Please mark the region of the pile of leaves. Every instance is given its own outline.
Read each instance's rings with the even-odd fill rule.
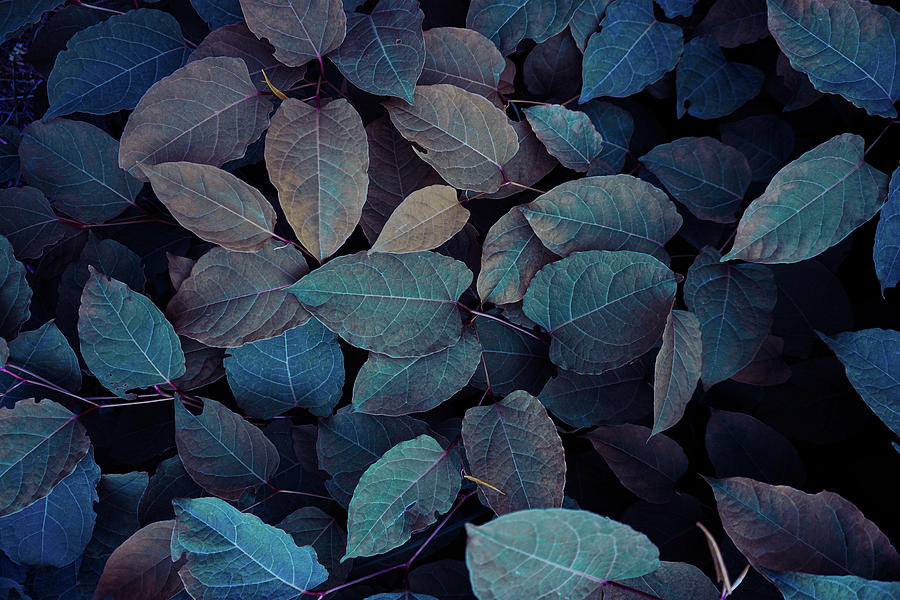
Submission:
[[[0,491],[0,599],[526,600],[723,599],[847,600],[900,598],[896,480],[900,471],[900,178],[896,102],[900,97],[900,12],[863,0],[209,0],[2,0],[4,120],[0,133]]]

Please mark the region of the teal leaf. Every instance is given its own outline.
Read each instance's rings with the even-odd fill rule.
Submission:
[[[750,184],[751,170],[747,159],[741,152],[710,137],[685,137],[656,147],[639,159],[661,181],[668,191],[698,218],[723,223],[735,222],[740,214],[742,199]]]
[[[567,100],[580,91],[581,85],[581,53],[568,31],[565,30],[534,47],[526,56],[523,67],[523,78],[529,92],[539,98],[560,102]]]
[[[312,318],[307,323],[286,331],[279,336],[246,344],[230,351],[224,362],[229,385],[239,406],[249,416],[268,419],[296,408],[304,408],[318,416],[328,416],[340,399],[344,380],[344,362],[337,336]]]
[[[335,586],[344,582],[352,567],[352,561],[339,562],[345,550],[347,536],[334,517],[313,506],[306,506],[295,511],[287,516],[278,524],[278,528],[288,532],[298,546],[311,546],[316,552],[317,560],[325,567],[329,574],[328,580],[320,587]]]
[[[471,474],[501,491],[481,485],[479,490],[489,507],[499,516],[519,510],[538,508],[558,508],[562,506],[566,475],[566,463],[562,444],[555,425],[540,402],[533,396],[523,391],[515,391],[493,405],[474,407],[466,411],[462,426],[462,438]]]
[[[78,462],[73,471],[55,485],[48,495],[37,500],[17,512],[0,517],[0,548],[10,559],[19,564],[62,567],[70,564],[80,557],[91,538],[97,516],[92,505],[98,499],[96,488],[101,476],[100,470],[94,461],[91,451]]]
[[[186,554],[187,558],[179,573],[187,591],[194,598],[212,599],[240,597],[276,600],[290,600],[315,587],[327,579],[329,573],[317,561],[315,552],[311,546],[298,547],[287,533],[264,523],[256,515],[242,513],[216,497],[194,499],[178,499],[174,501],[176,520],[171,543],[172,560],[177,560]]]
[[[749,65],[727,61],[714,39],[702,36],[694,39],[685,46],[683,56],[676,70],[677,105],[676,112],[680,119],[686,112],[690,115],[702,119],[712,119],[722,117],[730,114],[759,93],[764,77],[762,71]]]
[[[0,337],[7,339],[12,339],[17,335],[20,328],[30,317],[30,311],[29,307],[32,296],[32,291],[26,279],[26,270],[23,264],[16,260],[13,246],[4,236],[0,235]]]
[[[785,600],[891,600],[900,596],[900,582],[877,581],[849,575],[840,576],[834,575],[815,575],[806,573],[790,572],[779,572],[766,569],[765,574],[772,580],[782,593]]]
[[[4,182],[14,178],[19,174],[20,166],[18,152],[18,148],[20,141],[20,134],[18,128],[8,125],[4,125],[0,127],[0,140],[6,143],[0,143],[0,182]]]
[[[0,517],[19,511],[47,495],[56,484],[71,474],[90,448],[90,442],[84,428],[70,411],[48,399],[39,403],[29,399],[18,402],[13,409],[0,408],[0,441],[4,450],[0,457]]]
[[[256,487],[268,481],[278,471],[279,455],[273,443],[266,438],[262,431],[220,403],[210,399],[203,399],[203,412],[196,416],[189,412],[180,398],[174,401],[175,419],[175,441],[185,469],[195,482],[214,495],[231,500],[238,500],[246,489]]]
[[[570,110],[559,104],[533,106],[524,110],[529,123],[538,139],[543,143],[549,153],[560,161],[563,166],[579,172],[586,172],[590,169],[592,161],[600,154],[603,139],[587,115],[583,112]]]
[[[701,379],[706,387],[727,379],[748,365],[754,358],[770,330],[773,319],[772,314],[777,298],[777,290],[772,272],[762,265],[727,265],[719,262],[719,255],[714,249],[707,247],[702,250],[689,269],[684,286],[684,296],[687,306],[699,319],[701,334],[702,356]]]
[[[519,389],[535,394],[540,390],[552,373],[552,365],[549,360],[546,343],[494,320],[480,317],[476,321],[476,333],[482,348],[481,359],[471,379],[471,385],[479,389],[490,389],[493,393],[504,395]]]
[[[423,69],[425,58],[425,42],[422,31],[422,24],[424,17],[417,0],[381,0],[370,13],[352,12],[347,14],[347,32],[342,44],[328,56],[350,83],[371,94],[401,98],[412,104],[415,85]]]
[[[360,369],[354,382],[352,401],[354,411],[368,414],[394,416],[429,411],[449,399],[466,385],[480,365],[481,355],[481,346],[475,334],[469,329],[465,329],[457,343],[445,349],[425,356],[413,358],[393,358],[372,352]]]
[[[57,119],[47,122],[35,121],[24,130],[20,148],[21,163],[25,179],[54,200],[56,208],[78,221],[85,223],[102,223],[117,216],[133,204],[142,184],[117,167],[119,143],[102,130],[88,123],[63,119]]]
[[[240,0],[241,7],[247,26],[259,38],[266,38],[276,48],[275,57],[286,66],[299,67],[312,60],[317,59],[321,62],[321,58],[331,51],[339,47],[346,33],[346,17],[342,0]]]
[[[64,4],[64,0],[34,0],[27,2],[19,2],[11,1],[0,4],[0,40],[5,41],[9,36],[24,25],[39,21],[43,13]]]
[[[399,443],[389,450],[363,473],[355,490],[348,509],[348,530],[347,549],[342,561],[352,557],[377,555],[402,545],[415,533],[424,529],[436,521],[437,517],[450,509],[460,488],[461,476],[451,448],[445,449],[429,435],[421,435],[415,439]]]
[[[855,105],[866,110],[869,114],[892,118],[898,115],[893,105],[900,97],[900,13],[888,6],[879,6],[864,0],[814,0],[803,2],[796,0],[768,0],[768,26],[777,43],[789,60],[793,68],[806,74],[814,87],[822,92],[839,94]]]
[[[506,65],[503,56],[492,42],[476,31],[469,29],[450,27],[435,27],[425,31],[425,62],[418,84],[423,85],[446,83],[483,96],[496,104],[500,102],[497,90],[500,77]]]
[[[674,68],[683,51],[683,37],[681,29],[674,24],[662,23],[654,18],[652,0],[617,0],[608,6],[599,33],[594,33],[588,40],[584,53],[582,76],[583,83],[579,102],[583,103],[593,98],[604,96],[625,97],[636,94]]]
[[[503,55],[511,54],[523,39],[528,38],[540,43],[563,30],[569,23],[577,3],[573,0],[515,0],[499,3],[492,0],[474,0],[469,7],[466,19],[466,26],[482,34],[493,42],[500,50]]]
[[[873,257],[875,265],[875,271],[881,284],[881,291],[884,296],[885,289],[895,287],[900,280],[900,167],[892,175],[890,182],[887,202],[882,207],[878,225],[876,230],[873,251]]]
[[[781,169],[769,183],[764,193],[749,205],[741,218],[731,251],[721,260],[739,259],[760,263],[794,263],[816,256],[842,240],[858,227],[870,219],[880,209],[887,190],[888,176],[864,162],[864,138],[851,134],[843,134],[834,137],[804,154]]]
[[[576,8],[569,24],[570,31],[580,51],[584,52],[590,36],[598,31],[607,7],[610,3],[610,0],[576,0]]]
[[[82,382],[81,371],[77,356],[66,339],[53,322],[48,322],[35,330],[22,333],[9,343],[9,364],[7,368],[24,377],[33,379],[35,375],[53,383],[57,386],[75,393],[80,390]],[[6,373],[0,373],[0,405],[12,406],[16,400],[32,397],[66,398],[65,394],[46,389],[45,387],[20,381]],[[22,369],[31,373],[26,374]]]
[[[107,114],[135,107],[146,91],[157,81],[173,72],[185,63],[189,50],[184,41],[179,23],[172,15],[158,10],[142,9],[115,15],[104,21],[78,32],[68,41],[67,49],[59,54],[47,82],[47,90],[50,106],[44,116],[44,120],[75,112],[95,114]],[[114,44],[116,52],[109,52]]]
[[[789,124],[773,115],[758,115],[720,125],[721,136],[723,143],[740,151],[746,158],[750,167],[752,181],[769,181],[786,162],[794,149],[795,137],[793,129]]]
[[[78,330],[81,352],[87,366],[104,387],[124,398],[127,390],[146,387],[169,382],[185,372],[184,355],[178,338],[172,326],[149,298],[135,292],[122,282],[109,278],[89,266],[91,276],[84,288],[79,311]]]
[[[550,360],[561,368],[584,374],[597,374],[621,366],[642,355],[660,340],[675,294],[675,275],[662,263],[648,255],[629,251],[588,251],[575,253],[540,270],[533,279],[525,295],[523,308],[527,316],[547,330],[551,337]]]
[[[147,600],[162,598],[177,600],[186,600],[179,592],[183,592],[184,587],[177,571],[185,561],[172,562],[170,549],[175,521],[171,520],[155,521],[136,532],[115,549],[108,559],[93,596],[99,599],[112,598],[116,600],[124,599]]]
[[[619,522],[582,510],[556,509],[531,509],[505,515],[480,526],[466,525],[467,535],[466,560],[474,592],[480,600],[514,600],[518,598],[550,598],[554,595],[572,600],[584,600],[592,596],[606,581],[643,576],[659,568],[658,551],[646,536]]]
[[[535,233],[549,250],[564,257],[578,251],[593,250],[627,250],[649,254],[660,260],[669,260],[664,246],[682,226],[682,217],[678,214],[674,204],[664,192],[645,181],[629,175],[611,175],[583,178],[558,185],[521,209]]]
[[[210,29],[215,29],[243,21],[243,16],[239,0],[191,0],[191,4],[197,13],[210,27]]]
[[[610,172],[601,174],[615,174],[623,169],[629,150],[629,146],[634,130],[634,121],[629,112],[611,103],[594,100],[578,106],[578,110],[586,113],[603,139],[600,153],[595,159],[592,165],[594,169],[606,168]]]
[[[820,335],[844,366],[848,378],[853,386],[872,411],[895,433],[900,435],[900,332],[882,329],[867,329],[859,331],[838,333],[832,336]]]
[[[672,427],[680,420],[688,403],[693,395],[701,375],[702,355],[701,330],[700,322],[695,314],[687,311],[673,310],[668,317],[663,335],[662,346],[656,358],[653,383],[654,405],[653,435]]]
[[[575,428],[591,427],[608,423],[621,423],[639,420],[650,412],[652,403],[650,377],[646,367],[639,360],[599,375],[583,375],[570,371],[562,370],[542,388],[538,398],[558,419]]]
[[[364,600],[438,600],[434,597],[429,595],[418,593],[412,593],[408,591],[403,592],[383,593],[369,596]]]
[[[60,241],[65,236],[65,228],[54,213],[48,201],[41,191],[33,187],[0,189],[0,235],[5,236],[14,249],[15,255],[19,260],[36,259],[40,258],[46,249]]]
[[[656,3],[663,9],[666,16],[671,19],[678,17],[685,17],[691,15],[696,0],[656,0]]]
[[[330,329],[355,346],[397,358],[420,356],[435,352],[457,343],[462,327],[456,301],[472,282],[472,273],[459,261],[431,252],[418,252],[399,255],[359,252],[355,254],[337,257],[304,277],[289,289],[305,308]]]
[[[333,478],[325,483],[330,494],[343,506],[347,506],[363,472],[393,446],[426,433],[427,427],[424,422],[408,417],[388,417],[368,415],[363,413],[342,413],[320,420],[316,445],[319,468],[330,474]]]
[[[767,23],[767,13],[765,0],[718,0],[712,7],[700,23],[697,30],[701,35],[709,35],[713,37],[721,48],[732,48],[745,44],[749,44],[764,38],[769,35]]]
[[[172,500],[176,498],[196,498],[204,495],[203,489],[192,479],[185,469],[180,457],[176,455],[160,462],[154,473],[150,478],[145,491],[142,496],[138,508],[138,514],[141,524],[147,524],[173,518]]]
[[[705,574],[692,564],[677,562],[661,561],[658,569],[642,577],[621,580],[617,582],[626,586],[657,597],[663,600],[717,600],[721,598],[720,592]],[[604,590],[603,600],[632,600],[636,595],[632,592],[612,587]]]

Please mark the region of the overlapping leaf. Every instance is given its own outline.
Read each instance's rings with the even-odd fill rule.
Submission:
[[[719,0],[714,4],[698,27],[698,31],[704,35],[711,35],[722,48],[733,48],[741,45],[755,42],[769,35],[766,5],[765,0]]]
[[[0,39],[5,41],[8,36],[24,25],[38,21],[43,13],[57,7],[64,3],[62,0],[35,0],[37,1],[24,3],[20,2],[4,2],[0,7]]]
[[[525,60],[523,68],[523,77],[528,90],[539,98],[552,99],[561,102],[568,99],[581,90],[581,53],[570,34],[564,30],[531,50]]]
[[[211,28],[215,28],[240,22],[243,18],[239,0],[190,0],[192,5],[199,15]]]
[[[569,24],[569,28],[579,50],[584,52],[590,36],[598,31],[607,7],[611,0],[580,0],[576,2],[576,8]]]
[[[663,600],[715,600],[722,597],[720,592],[705,574],[694,565],[687,563],[660,561],[660,567],[651,573],[642,577],[620,580],[619,583],[641,592],[654,595]],[[603,600],[627,600],[635,597],[635,593],[627,590],[610,587],[603,591]]]
[[[603,140],[588,116],[584,112],[570,110],[560,105],[540,105],[528,108],[524,111],[535,134],[545,146],[550,154],[559,160],[562,165],[575,171],[586,172],[591,168],[592,161],[600,154]]]
[[[29,305],[32,295],[32,291],[25,277],[26,270],[23,264],[15,259],[13,247],[5,237],[0,236],[0,336],[6,339],[11,339],[16,336],[20,328],[30,317]]]
[[[693,395],[701,374],[702,356],[701,333],[700,322],[695,314],[687,311],[673,310],[668,317],[662,340],[662,345],[656,358],[654,373],[653,391],[654,399],[654,423],[651,436],[675,425],[681,418],[688,403]]]
[[[473,376],[470,383],[478,389],[488,389],[497,394],[508,394],[518,389],[534,394],[538,392],[552,374],[552,366],[548,359],[548,352],[546,341],[534,337],[495,320],[480,317],[476,322],[476,333],[482,348],[480,363]]]
[[[711,37],[702,36],[693,39],[685,46],[683,55],[676,70],[677,105],[676,111],[679,118],[686,113],[701,119],[712,119],[722,117],[730,114],[759,93],[764,77],[762,72],[754,66],[727,61],[718,45]]]
[[[58,387],[74,392],[80,390],[82,382],[81,369],[76,355],[63,335],[53,322],[48,322],[35,330],[24,332],[10,342],[8,348],[8,368],[21,377],[30,378],[37,376],[52,382]],[[66,398],[64,393],[50,390],[39,384],[25,382],[5,373],[0,373],[0,405],[12,406],[17,400],[31,397]]]
[[[505,67],[505,61],[495,45],[477,31],[451,27],[435,27],[424,32],[425,48],[425,62],[419,81],[419,85],[450,84],[467,91],[482,95],[495,103],[499,103],[498,88],[500,76]]]
[[[600,154],[596,157],[591,166],[590,175],[611,175],[621,171],[625,163],[629,150],[629,146],[634,130],[634,120],[629,112],[611,103],[594,100],[578,106],[578,109],[586,113],[603,139]]]
[[[63,224],[58,220],[45,196],[37,188],[29,187],[0,189],[0,235],[5,236],[14,249],[16,258],[23,260],[40,258],[47,247],[57,243],[65,236]]]
[[[574,0],[513,0],[509,2],[497,3],[490,0],[475,0],[470,4],[466,19],[466,26],[482,34],[493,42],[505,56],[512,53],[522,39],[527,38],[542,42],[561,31],[568,25],[577,4]]]
[[[300,66],[311,60],[317,59],[321,62],[322,57],[340,46],[346,34],[347,21],[341,0],[240,0],[240,5],[248,28],[259,38],[266,38],[275,48],[275,58],[287,66]]]
[[[346,549],[346,534],[334,517],[313,506],[306,506],[295,511],[286,517],[278,524],[278,528],[288,532],[298,546],[312,546],[316,553],[316,560],[325,567],[329,574],[329,578],[320,588],[332,584],[337,585],[343,582],[352,567],[352,561],[341,563],[340,559]]]
[[[785,163],[794,150],[795,136],[792,127],[784,121],[773,115],[759,115],[727,123],[723,123],[720,127],[722,141],[729,146],[737,149],[746,157],[750,167],[752,181],[769,181]]]
[[[621,423],[639,420],[649,414],[652,408],[652,398],[648,371],[639,360],[599,375],[583,375],[570,371],[561,371],[543,387],[538,398],[557,418],[573,427],[580,428],[609,423]]]
[[[900,595],[900,582],[877,581],[849,575],[839,576],[813,575],[805,573],[789,572],[779,572],[767,570],[765,572],[774,582],[778,587],[786,600],[829,600],[833,599],[848,600],[890,600]]]
[[[93,597],[98,600],[111,597],[115,600],[152,600],[162,597],[170,598],[184,587],[176,569],[184,561],[172,562],[170,548],[173,529],[175,524],[174,520],[156,521],[139,530],[113,551],[107,562]]]
[[[882,207],[876,232],[873,253],[876,273],[881,284],[882,296],[886,288],[893,288],[900,280],[900,167],[893,174],[890,181],[888,200]]]
[[[388,252],[397,254],[431,250],[446,242],[462,229],[468,221],[469,211],[458,202],[456,189],[447,186],[433,185],[412,192],[393,212],[385,223],[370,252]]]

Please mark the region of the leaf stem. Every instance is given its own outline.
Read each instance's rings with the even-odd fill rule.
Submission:
[[[864,157],[868,155],[870,151],[881,139],[886,133],[891,126],[898,121],[890,120],[887,124],[871,144],[866,147],[864,151]]]
[[[477,493],[477,487],[476,490],[470,491],[459,497],[454,505],[439,524],[429,536],[419,547],[413,555],[403,565],[408,572],[413,563],[449,520],[452,516],[462,505],[468,498]]]
[[[72,4],[82,7],[103,12],[106,12],[120,15],[125,13],[117,10],[85,3],[80,0],[72,0]]]
[[[508,180],[505,185],[512,185],[512,186],[531,191],[541,194],[545,194],[546,192],[514,181]]]
[[[24,368],[8,362],[5,367],[0,368],[0,370],[23,383],[28,383],[55,391],[86,403],[96,407],[101,406],[97,403],[72,392],[71,392]],[[11,371],[7,367],[13,368],[35,379],[29,379]]]
[[[459,302],[457,302],[457,306],[462,309],[477,317],[479,316],[499,322],[536,340],[544,342],[544,338],[536,334],[505,319],[470,308]]]

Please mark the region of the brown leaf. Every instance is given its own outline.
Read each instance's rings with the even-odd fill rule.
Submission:
[[[493,42],[474,30],[451,27],[437,27],[425,31],[426,58],[419,85],[450,84],[485,97],[498,106],[502,106],[497,90],[501,74],[506,66],[504,59]]]
[[[469,217],[469,211],[462,207],[457,198],[457,193],[454,188],[442,185],[432,185],[414,192],[407,197],[390,216],[370,252],[380,252],[403,253],[430,250],[446,242],[464,227]]]
[[[266,38],[275,48],[275,57],[286,66],[299,67],[311,60],[318,58],[339,47],[346,33],[346,18],[344,13],[342,0],[239,0],[247,26],[259,38]]]
[[[98,584],[93,596],[94,600],[102,600],[108,598],[115,600],[157,600],[161,598],[170,598],[182,589],[183,585],[177,571],[183,561],[173,563],[171,559],[170,544],[175,520],[153,522],[139,530],[114,550],[107,560]]]

